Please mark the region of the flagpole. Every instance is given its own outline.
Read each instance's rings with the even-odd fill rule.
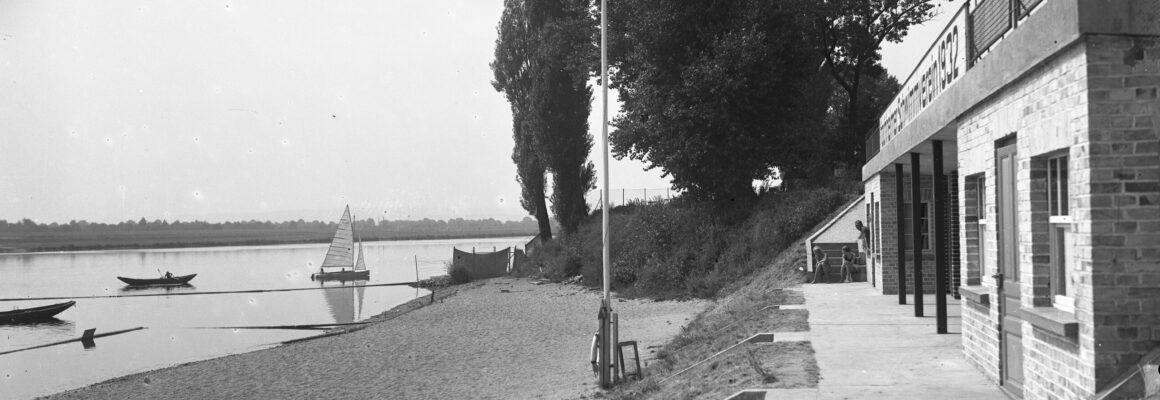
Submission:
[[[607,45],[607,0],[601,0],[601,77],[602,99],[602,136],[603,184],[601,200],[601,206],[603,241],[602,248],[603,280],[603,295],[600,315],[601,333],[601,340],[600,375],[602,388],[610,388],[612,381],[610,374],[613,340],[611,328],[612,313],[610,291],[610,242],[609,219],[610,209],[607,195],[602,195],[609,193],[609,157],[608,134],[608,102]]]

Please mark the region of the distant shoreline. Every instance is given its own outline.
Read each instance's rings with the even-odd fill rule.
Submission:
[[[258,233],[241,237],[231,237],[223,239],[208,238],[200,235],[156,236],[140,237],[142,236],[119,237],[108,235],[104,238],[84,238],[79,240],[69,237],[60,237],[56,240],[52,237],[14,239],[0,235],[0,255],[31,253],[118,250],[174,249],[220,247],[265,246],[296,244],[317,244],[328,243],[331,239],[329,235],[321,236],[263,239]],[[534,236],[535,233],[521,232],[465,232],[463,233],[396,235],[377,235],[373,237],[363,237],[365,241],[442,240],[523,236]],[[284,236],[271,231],[269,236]],[[28,242],[22,245],[21,241]]]

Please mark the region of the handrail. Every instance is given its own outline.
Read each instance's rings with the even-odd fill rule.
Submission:
[[[1107,398],[1122,386],[1133,378],[1144,373],[1144,367],[1148,365],[1160,362],[1160,348],[1156,348],[1143,357],[1137,364],[1117,377],[1113,382],[1109,384],[1102,390],[1098,392],[1094,398],[1096,400],[1102,400]]]

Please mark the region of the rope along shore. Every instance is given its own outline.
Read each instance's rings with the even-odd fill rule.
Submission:
[[[254,293],[281,292],[313,290],[344,289],[350,288],[353,286],[335,286],[333,287],[303,288],[275,289],[261,289],[230,291],[183,292],[173,293],[159,293],[137,294],[113,295],[85,296],[47,297],[11,298],[0,298],[0,302],[13,301],[56,300],[108,298],[137,297],[176,296],[195,295],[210,295],[221,294]],[[418,282],[400,282],[396,283],[370,284],[356,287],[373,287],[414,285]]]

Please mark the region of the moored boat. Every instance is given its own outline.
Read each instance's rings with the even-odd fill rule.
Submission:
[[[51,319],[56,315],[75,305],[75,300],[62,303],[25,309],[16,309],[9,311],[0,311],[0,323],[8,323],[46,320]]]
[[[355,235],[349,205],[345,209],[319,272],[311,275],[311,280],[338,280],[342,281],[369,280],[370,273],[363,258],[362,245],[360,241],[356,260],[354,256]]]
[[[163,276],[159,278],[147,278],[143,279],[122,277],[119,276],[116,278],[131,286],[153,286],[176,285],[185,285],[198,274],[189,274],[191,275],[177,276]]]

